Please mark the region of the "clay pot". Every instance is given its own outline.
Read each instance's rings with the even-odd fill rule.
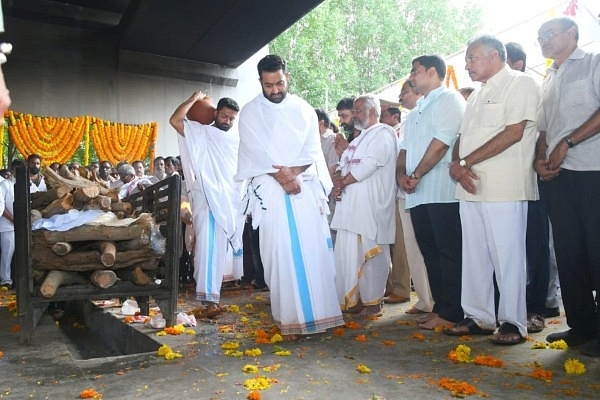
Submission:
[[[204,99],[196,101],[189,110],[187,114],[187,118],[205,125],[209,125],[213,123],[215,114],[216,107],[214,106],[210,97],[205,97]]]

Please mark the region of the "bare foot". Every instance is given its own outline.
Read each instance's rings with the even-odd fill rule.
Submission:
[[[455,324],[438,316],[437,316],[424,323],[419,324],[419,328],[429,330],[434,330],[437,328],[443,328],[450,327],[454,325]]]
[[[425,323],[437,317],[439,315],[436,313],[430,313],[428,314],[418,318],[417,321],[420,324]]]
[[[373,306],[368,306],[364,307],[362,311],[360,311],[357,315],[358,318],[366,319],[378,317],[381,317],[383,314],[381,305],[371,305]]]

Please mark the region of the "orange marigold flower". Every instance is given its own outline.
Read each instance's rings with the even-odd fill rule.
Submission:
[[[469,395],[477,394],[477,390],[475,386],[471,385],[467,382],[453,379],[449,378],[441,378],[437,383],[438,386],[451,392],[453,396],[459,397],[463,397]]]
[[[344,326],[349,329],[360,329],[361,327],[362,326],[358,323],[354,321],[347,321]]]
[[[382,344],[383,343],[386,346],[393,346],[397,343],[395,341],[389,340],[383,340]]]
[[[529,376],[533,378],[539,379],[544,381],[547,382],[551,382],[553,374],[553,371],[540,369],[535,369]]]
[[[247,397],[248,400],[261,400],[261,394],[259,391],[255,390],[254,390],[250,392]]]
[[[333,334],[333,336],[341,337],[345,335],[345,329],[340,327],[339,327],[335,329],[334,330],[332,334]]]
[[[131,316],[126,316],[123,321],[125,322],[123,323],[129,324],[133,322],[134,320],[135,319]]]
[[[80,394],[80,398],[85,399],[101,399],[102,397],[102,395],[92,388],[91,388],[83,390]]]
[[[412,337],[418,340],[423,341],[424,341],[426,337],[422,334],[417,332],[413,332]]]
[[[473,362],[478,365],[481,365],[496,368],[503,368],[505,363],[501,360],[489,355],[478,355],[474,357]]]
[[[355,341],[362,342],[366,342],[367,340],[367,339],[366,335],[362,334],[361,335],[357,335],[355,338]]]

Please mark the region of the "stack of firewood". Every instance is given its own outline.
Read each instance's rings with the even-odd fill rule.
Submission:
[[[44,297],[53,297],[60,286],[91,283],[100,288],[107,288],[113,285],[119,280],[129,280],[138,285],[144,285],[150,282],[150,275],[154,275],[158,267],[161,255],[153,251],[150,244],[151,233],[157,229],[153,217],[149,214],[142,214],[133,224],[125,226],[86,225],[60,232],[42,229],[33,231],[32,248],[32,262],[36,279],[41,282],[40,291]],[[101,184],[95,176],[73,175],[66,166],[62,166],[57,173],[48,168],[43,172],[49,191],[32,193],[32,213],[39,213],[45,218],[65,213],[72,209],[83,210],[95,209],[114,212],[119,218],[132,217],[133,209],[132,204],[118,200],[118,189],[110,189]]]

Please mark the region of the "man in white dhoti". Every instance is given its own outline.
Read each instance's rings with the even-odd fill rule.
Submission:
[[[317,118],[313,108],[301,98],[287,93],[288,76],[284,60],[275,55],[267,55],[257,65],[262,92],[241,110],[239,123],[240,139],[237,180],[249,179],[247,193],[241,208],[243,213],[252,215],[253,228],[259,227],[260,252],[265,271],[265,280],[270,290],[272,316],[282,335],[307,334],[317,333],[344,323],[333,287],[335,270],[331,241],[326,216],[328,211],[327,196],[331,188],[331,181],[320,145]]]
[[[180,151],[186,183],[187,195],[191,204],[193,227],[195,234],[194,257],[194,278],[196,282],[196,298],[205,302],[210,307],[216,307],[220,300],[221,285],[224,279],[241,279],[242,271],[241,229],[236,229],[236,218],[241,198],[240,185],[233,180],[237,165],[237,154],[239,143],[238,131],[232,127],[239,110],[237,102],[229,98],[223,98],[218,102],[213,125],[204,125],[186,118],[186,114],[195,102],[203,99],[207,96],[201,92],[196,92],[176,109],[169,122],[180,135]]]
[[[343,310],[358,313],[358,317],[365,318],[382,315],[382,304],[390,263],[390,254],[389,245],[395,242],[395,203],[396,185],[395,178],[396,156],[396,136],[392,127],[378,122],[381,112],[378,98],[370,94],[356,98],[352,112],[354,116],[354,126],[362,131],[360,135],[351,142],[341,157],[338,169],[339,173],[334,179],[334,193],[339,200],[330,226],[337,231],[335,251],[336,271],[336,286],[338,299]]]

